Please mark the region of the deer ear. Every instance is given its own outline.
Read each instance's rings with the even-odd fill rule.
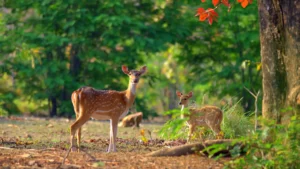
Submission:
[[[194,92],[190,92],[188,93],[189,97],[192,97],[193,93]]]
[[[180,97],[182,96],[182,93],[178,91],[176,91],[177,96]]]
[[[128,67],[124,65],[122,65],[122,70],[125,74],[129,74]]]
[[[147,67],[145,66],[143,66],[140,70],[143,75],[147,70]]]

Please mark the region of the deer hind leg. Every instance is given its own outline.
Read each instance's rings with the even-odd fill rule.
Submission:
[[[80,146],[81,136],[81,127],[79,127],[76,133],[77,133],[77,142],[78,152],[80,150]],[[79,117],[79,114],[77,111],[76,116],[76,121]]]
[[[192,135],[195,129],[195,126],[193,125],[189,125],[189,129],[188,138],[187,142],[190,142]]]
[[[74,136],[77,130],[77,141],[78,149],[79,151],[80,140],[81,130],[81,126],[86,122],[89,120],[90,116],[86,116],[82,115],[82,112],[80,115],[72,125],[71,124],[70,131],[71,134],[70,141],[72,149],[72,151],[76,151],[76,147],[74,147],[75,143]]]
[[[222,130],[221,129],[220,124],[216,126],[217,130],[216,131],[217,133],[216,138],[219,139],[223,139],[224,138],[224,134]]]
[[[224,136],[224,134],[221,130],[220,124],[216,124],[216,125],[209,126],[214,133],[214,134],[216,138],[217,139],[222,139]]]
[[[116,150],[116,143],[117,131],[118,123],[118,119],[112,118],[110,121],[110,142],[107,152],[115,152]]]
[[[80,149],[81,135],[81,128],[83,127],[79,127],[77,131],[77,142],[78,152]]]

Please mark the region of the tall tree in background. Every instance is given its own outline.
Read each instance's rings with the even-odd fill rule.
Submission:
[[[262,112],[264,118],[276,120],[279,123],[287,120],[294,113],[300,113],[300,28],[300,1],[296,0],[284,1],[286,0],[258,0],[258,4],[260,23],[260,35],[261,57],[263,80],[262,84],[263,90],[263,97]],[[217,6],[213,9],[209,8],[205,10],[204,8],[198,8],[197,14],[201,22],[206,20],[211,24],[216,20],[218,15],[215,11],[216,7],[222,4],[230,8],[230,1],[226,0],[212,0],[213,5]],[[253,1],[251,0],[238,0],[238,1],[244,9]]]
[[[263,117],[277,120],[277,122],[285,121],[284,117],[289,116],[294,112],[300,113],[300,36],[300,0],[259,0],[258,3],[260,22],[261,55],[263,78],[263,105],[262,109]],[[290,111],[289,106],[294,109]]]
[[[72,110],[70,99],[70,93],[77,88],[84,85],[88,85],[98,88],[119,90],[128,83],[120,79],[121,72],[116,71],[116,67],[126,63],[130,67],[143,63],[148,53],[156,52],[165,49],[166,44],[175,42],[191,33],[183,24],[178,24],[182,19],[179,7],[182,3],[172,3],[147,0],[141,2],[117,0],[113,1],[97,0],[93,1],[69,0],[48,1],[50,0],[34,1],[4,1],[5,13],[0,21],[8,29],[0,30],[0,34],[5,36],[0,41],[1,54],[9,58],[5,60],[5,70],[6,74],[16,73],[16,88],[21,91],[25,101],[32,100],[39,103],[48,101],[49,116],[72,115]]]

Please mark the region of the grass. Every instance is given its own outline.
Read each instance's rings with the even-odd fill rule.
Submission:
[[[12,140],[17,140],[31,142],[40,144],[27,145],[29,146],[27,148],[41,149],[39,148],[48,148],[57,146],[68,147],[70,134],[69,133],[69,126],[76,120],[60,119],[55,119],[33,118],[26,118],[23,120],[6,120],[0,119],[0,132],[1,130],[0,137],[3,138],[8,138]],[[101,151],[105,151],[107,147],[107,144],[99,145],[96,145],[101,147],[100,148],[92,147],[95,145],[90,143],[98,139],[108,140],[109,136],[110,126],[108,121],[99,121],[91,120],[82,126],[82,137],[81,146],[88,148],[93,148],[93,150]],[[133,139],[141,140],[140,130],[131,128],[125,128],[119,127],[117,137],[124,139]],[[141,128],[151,131],[151,136],[154,139],[157,138],[156,132],[161,126],[157,124],[142,124]],[[147,135],[145,135],[149,138],[151,137]]]
[[[222,127],[221,127],[224,132],[225,136],[225,138],[230,138],[230,139],[242,137],[247,135],[254,130],[254,124],[251,120],[250,117],[246,116],[245,115],[243,108],[239,105],[239,102],[236,103],[236,104],[231,107],[225,108],[223,110],[223,120]]]

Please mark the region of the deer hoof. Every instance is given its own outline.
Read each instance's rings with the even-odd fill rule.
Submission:
[[[77,150],[77,148],[76,147],[72,147],[71,150],[72,152],[76,152]],[[79,152],[79,149],[78,150]]]

